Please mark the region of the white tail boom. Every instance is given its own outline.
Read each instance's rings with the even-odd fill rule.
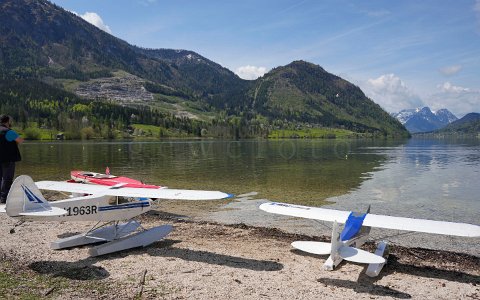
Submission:
[[[5,208],[7,215],[11,217],[28,216],[61,216],[67,214],[67,211],[61,208],[53,207],[49,204],[35,184],[31,177],[25,175],[21,175],[16,178],[11,187],[8,195]]]

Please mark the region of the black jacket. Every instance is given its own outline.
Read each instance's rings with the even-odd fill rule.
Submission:
[[[20,161],[21,157],[19,149],[17,144],[15,140],[10,142],[6,140],[6,134],[10,129],[6,127],[2,126],[0,126],[0,162],[13,162]]]

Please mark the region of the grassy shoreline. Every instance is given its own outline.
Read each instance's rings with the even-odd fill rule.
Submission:
[[[100,296],[106,296],[115,290],[112,284],[101,280],[100,269],[94,266],[86,267],[78,266],[73,262],[70,267],[60,271],[52,272],[45,272],[42,262],[35,262],[25,265],[25,263],[7,256],[4,254],[0,262],[0,298],[4,297],[8,299],[36,299],[49,297],[81,297],[96,298]]]
[[[31,127],[23,129],[19,127],[12,128],[27,140],[43,140],[47,141],[58,140],[106,140],[110,139],[119,140],[154,140],[174,138],[175,139],[225,139],[225,137],[217,137],[206,134],[201,136],[176,131],[153,125],[133,124],[128,132],[124,132],[117,130],[114,132],[112,138],[107,138],[94,133],[89,130],[82,129],[79,133],[73,134],[52,129]],[[375,136],[369,133],[359,133],[344,129],[328,128],[309,128],[305,129],[276,129],[271,131],[267,137],[253,137],[251,138],[273,139],[346,139],[375,138]]]

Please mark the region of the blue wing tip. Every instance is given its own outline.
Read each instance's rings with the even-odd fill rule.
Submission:
[[[227,194],[227,196],[223,199],[229,199],[235,197],[235,195],[233,194]]]

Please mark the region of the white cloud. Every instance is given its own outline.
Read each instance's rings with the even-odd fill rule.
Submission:
[[[246,66],[242,66],[236,69],[235,73],[241,78],[243,79],[252,80],[256,79],[259,77],[264,75],[267,71],[268,70],[264,67],[259,67],[248,65]]]
[[[440,69],[440,72],[445,75],[448,76],[454,75],[455,74],[459,72],[462,68],[462,66],[460,65],[453,65],[451,66],[447,66],[443,68]]]
[[[472,112],[480,112],[480,91],[472,89],[454,85],[449,82],[446,82],[442,84],[437,86],[438,90],[437,92],[429,96],[427,100],[431,108],[435,110],[442,108],[446,108],[453,112],[457,117],[461,117],[466,114]]]
[[[443,108],[447,108],[459,118],[470,112],[480,112],[480,90],[476,90],[466,87],[458,86],[448,82],[437,85],[437,91],[421,98],[414,92],[398,77],[393,74],[386,74],[374,79],[369,79],[366,83],[360,84],[362,88],[369,97],[389,112],[397,112],[403,109],[415,108],[419,107],[428,106],[433,110],[438,110]]]
[[[415,108],[423,106],[423,101],[412,91],[406,85],[401,79],[393,74],[385,74],[375,79],[369,79],[363,87],[366,93],[372,100],[380,105],[389,112],[397,112],[403,109]]]
[[[468,88],[461,87],[459,86],[455,86],[450,83],[451,82],[446,82],[441,85],[438,85],[437,88],[439,88],[442,92],[447,93],[457,93],[468,92],[471,90]]]
[[[105,24],[102,19],[97,13],[93,12],[86,12],[85,14],[81,15],[74,12],[72,13],[76,14],[86,21],[90,23],[100,29],[106,32],[111,34],[112,32],[108,25]]]

